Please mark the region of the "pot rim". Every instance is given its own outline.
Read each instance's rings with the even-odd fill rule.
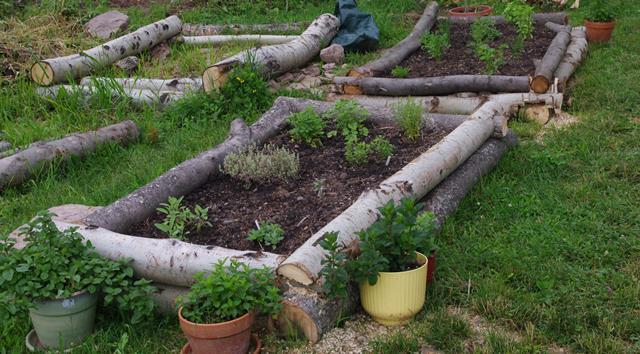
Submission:
[[[419,271],[424,268],[428,267],[428,257],[421,253],[416,251],[417,259],[420,260],[422,256],[423,260],[424,258],[424,263],[418,267],[417,268],[399,272],[378,272],[380,276],[381,275],[391,275],[406,274]]]
[[[91,295],[93,295],[97,293],[91,294],[85,287],[85,289],[77,291],[73,293],[67,297],[44,298],[33,299],[33,302],[38,302],[57,301],[62,301],[73,298],[78,297],[79,297],[86,294]]]
[[[180,306],[178,313],[179,319],[184,322],[190,325],[190,326],[201,327],[213,328],[218,327],[224,327],[233,323],[241,322],[254,314],[254,311],[250,311],[243,315],[237,318],[228,321],[215,323],[198,323],[190,321],[183,317],[182,314],[183,306]]]
[[[599,26],[604,27],[615,26],[616,22],[615,18],[613,21],[606,22],[602,22],[592,21],[586,19],[584,20],[585,24],[585,25],[592,26]]]
[[[460,15],[473,16],[480,14],[487,11],[491,11],[493,10],[491,6],[487,5],[470,5],[466,6],[457,6],[452,8],[447,11],[450,13],[452,13]],[[472,12],[463,12],[464,9],[473,9],[476,11]]]

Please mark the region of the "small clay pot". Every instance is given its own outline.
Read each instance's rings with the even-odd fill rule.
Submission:
[[[433,283],[434,279],[434,275],[436,270],[437,261],[436,260],[436,253],[437,252],[433,251],[428,258],[427,271],[427,286]]]
[[[449,10],[448,13],[450,17],[462,17],[483,16],[487,16],[492,13],[492,7],[485,5],[478,5],[474,6],[463,6],[455,7]]]
[[[181,328],[188,340],[191,353],[196,354],[207,354],[211,353],[222,354],[246,354],[250,345],[251,331],[251,327],[255,319],[254,313],[250,312],[236,319],[226,322],[210,324],[198,324],[185,319],[182,315],[182,306],[178,313]]]
[[[614,29],[616,24],[615,22],[591,22],[585,19],[586,34],[589,42],[601,43],[605,43],[610,41]]]

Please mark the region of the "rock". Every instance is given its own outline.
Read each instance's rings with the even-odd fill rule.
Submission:
[[[288,88],[294,90],[303,90],[307,88],[301,83],[293,83],[289,85]]]
[[[127,29],[129,24],[129,17],[118,11],[109,11],[93,18],[85,24],[85,31],[93,36],[106,40],[119,31]]]
[[[322,80],[320,78],[311,76],[307,76],[299,83],[304,86],[305,89],[309,89],[318,87],[322,84]]]
[[[268,83],[268,85],[271,89],[276,90],[280,89],[281,88],[281,84],[278,82],[274,80],[270,80]]]
[[[303,73],[308,76],[318,76],[322,73],[321,72],[320,68],[314,65],[310,65],[309,67],[303,69],[302,72]]]
[[[334,63],[326,63],[328,64],[324,64],[322,67],[326,74],[327,71],[328,72],[332,71],[336,66],[336,64]]]
[[[341,45],[337,44],[333,44],[328,47],[321,50],[320,55],[321,60],[326,63],[333,63],[340,64],[344,62],[345,58],[345,53],[344,49]]]
[[[130,56],[120,60],[114,64],[117,67],[123,70],[128,74],[130,74],[134,73],[137,69],[140,61],[138,57],[134,56]]]
[[[164,41],[156,45],[150,49],[150,53],[152,58],[158,60],[162,60],[166,59],[169,55],[171,51],[170,46],[166,43],[168,42]]]
[[[288,72],[279,77],[278,81],[282,84],[287,84],[293,81],[294,81],[294,76],[292,73]]]

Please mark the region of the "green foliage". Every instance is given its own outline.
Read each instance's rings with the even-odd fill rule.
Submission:
[[[445,50],[450,47],[450,36],[448,24],[445,20],[444,22],[440,23],[437,32],[426,32],[421,39],[421,46],[423,50],[427,52],[430,56],[436,60],[440,60],[443,55]]]
[[[271,106],[273,101],[273,96],[269,90],[266,80],[260,75],[260,68],[249,59],[248,61],[235,67],[227,76],[227,80],[222,86],[217,94],[219,95],[217,99],[223,115],[230,115],[234,118],[240,117],[249,120],[263,112]]]
[[[348,285],[350,277],[345,266],[347,259],[346,253],[342,252],[343,246],[339,244],[337,240],[339,234],[332,232],[324,235],[319,244],[322,248],[328,252],[324,259],[321,261],[322,267],[320,274],[324,279],[323,288],[325,294],[330,298],[340,298],[345,299],[348,295]]]
[[[86,290],[91,293],[101,292],[104,296],[104,304],[116,306],[125,321],[136,323],[153,314],[154,305],[150,296],[154,290],[149,281],[135,279],[133,270],[128,264],[128,260],[112,261],[102,257],[95,252],[90,242],[84,243],[82,236],[73,227],[60,232],[52,220],[52,213],[42,212],[20,231],[28,245],[21,249],[12,249],[14,242],[6,236],[0,239],[0,320],[5,321],[14,316],[21,314],[33,305],[33,300],[64,299],[77,292]]]
[[[183,197],[176,198],[170,196],[167,203],[161,203],[159,208],[155,209],[159,212],[166,215],[162,223],[156,223],[155,227],[168,234],[171,238],[175,238],[180,240],[184,240],[185,236],[190,232],[185,229],[194,228],[198,231],[205,226],[212,226],[208,219],[208,208],[203,208],[196,204],[193,211],[186,207],[181,205]]]
[[[255,145],[251,145],[237,152],[233,152],[227,155],[223,163],[222,171],[234,178],[244,182],[248,188],[252,183],[261,184],[269,184],[279,182],[286,182],[298,176],[300,165],[298,155],[283,147],[277,147],[268,143],[262,149],[258,149]]]
[[[276,316],[281,308],[281,296],[280,291],[275,282],[275,278],[271,270],[266,267],[258,269],[250,268],[247,264],[241,263],[236,260],[220,260],[208,275],[204,271],[193,276],[196,282],[191,288],[188,294],[178,299],[178,304],[183,307],[182,314],[187,320],[196,323],[219,323],[229,321],[238,318],[251,311],[257,311],[263,315]]]
[[[586,19],[593,22],[610,22],[615,20],[617,14],[613,6],[606,1],[602,0],[594,0],[588,7],[585,16]]]
[[[487,18],[483,17],[474,22],[471,26],[471,37],[474,46],[481,43],[489,43],[499,38],[502,34],[496,27],[494,22]]]
[[[291,129],[289,130],[289,134],[294,141],[298,142],[302,142],[312,147],[317,147],[322,145],[322,139],[324,135],[324,131],[326,124],[324,120],[318,114],[314,112],[312,107],[308,107],[304,111],[292,114],[288,119],[288,123],[291,125]]]
[[[391,335],[377,338],[370,343],[372,353],[381,354],[419,353],[420,351],[420,342],[413,336],[405,334],[401,332],[397,332]]]
[[[503,15],[507,21],[515,26],[520,37],[524,39],[531,38],[533,34],[534,25],[532,16],[534,12],[534,7],[518,0],[509,2],[504,10]]]
[[[507,46],[503,44],[497,48],[493,48],[486,44],[480,44],[475,47],[476,54],[478,55],[479,59],[485,63],[485,73],[489,75],[495,74],[504,64],[504,50],[507,49]]]
[[[453,353],[458,352],[464,352],[464,341],[472,335],[471,329],[465,320],[455,315],[450,315],[445,308],[433,313],[433,318],[429,320],[432,324],[429,330],[423,338],[428,343],[438,349]]]
[[[335,120],[336,128],[345,136],[351,135],[364,136],[368,135],[368,130],[364,127],[364,123],[369,116],[369,112],[358,104],[356,101],[351,100],[340,99],[335,104],[333,108],[325,112],[325,117]]]
[[[370,154],[374,154],[381,159],[385,159],[389,157],[393,154],[395,148],[388,139],[382,136],[376,136],[372,141],[368,143],[370,150]]]
[[[405,67],[399,66],[397,66],[393,68],[391,72],[392,76],[396,78],[405,78],[409,75],[410,69]]]
[[[258,228],[251,231],[248,236],[246,240],[254,241],[258,242],[262,247],[262,245],[271,246],[274,250],[278,244],[284,239],[284,231],[278,224],[266,221],[258,223]]]
[[[517,56],[521,56],[524,51],[525,45],[524,46],[524,41],[521,37],[517,36],[510,45],[510,50],[513,55]]]
[[[482,18],[473,23],[471,27],[472,46],[476,55],[485,63],[485,74],[491,75],[496,73],[504,63],[504,50],[508,47],[504,44],[496,48],[491,47],[491,42],[500,37],[501,33],[495,28],[495,24],[490,19]]]
[[[390,156],[391,156],[394,150],[394,146],[385,138],[381,136],[377,136],[370,142],[366,142],[353,137],[345,142],[345,158],[351,165],[361,165],[366,163],[371,156],[375,155],[381,159],[385,159]]]
[[[395,108],[396,119],[405,136],[408,140],[415,141],[420,136],[421,130],[424,124],[422,117],[423,111],[422,105],[410,98],[409,98],[403,102],[398,103]]]

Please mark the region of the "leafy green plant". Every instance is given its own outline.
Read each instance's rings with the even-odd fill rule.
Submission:
[[[167,203],[161,203],[159,208],[155,209],[159,212],[166,215],[162,223],[156,223],[155,227],[166,233],[172,238],[184,240],[185,236],[190,232],[185,229],[192,227],[199,231],[203,226],[212,226],[208,220],[208,208],[203,208],[197,204],[193,211],[182,205],[183,197],[176,198],[174,197],[169,197]]]
[[[480,44],[475,47],[476,53],[480,59],[485,63],[485,73],[489,75],[494,74],[504,65],[504,50],[508,47],[503,44],[497,48],[493,48],[486,44]]]
[[[524,40],[519,36],[518,36],[511,42],[510,46],[510,50],[512,54],[518,56],[522,56],[525,47],[524,42]]]
[[[424,124],[422,116],[423,112],[423,108],[421,104],[409,98],[403,102],[398,103],[395,107],[396,121],[397,119],[399,125],[402,130],[404,135],[408,140],[415,141],[420,135],[421,130]]]
[[[258,223],[258,228],[251,231],[248,235],[247,240],[254,241],[258,242],[262,247],[262,245],[271,246],[274,250],[278,244],[284,239],[284,230],[277,224],[270,222],[267,221]]]
[[[292,114],[288,119],[288,123],[291,125],[291,129],[289,130],[289,134],[294,141],[298,142],[302,142],[312,147],[317,147],[322,145],[322,139],[324,135],[324,131],[326,124],[324,120],[318,114],[314,112],[312,107],[308,107],[304,111]]]
[[[502,34],[496,27],[494,22],[487,18],[482,17],[475,21],[471,26],[470,30],[472,41],[472,45],[476,46],[482,43],[488,43],[492,42],[501,36]]]
[[[377,155],[380,159],[385,159],[389,157],[393,154],[395,148],[388,139],[382,136],[376,136],[370,143],[369,141],[370,153]]]
[[[361,165],[365,164],[368,160],[371,150],[369,145],[365,141],[361,141],[357,139],[348,140],[345,145],[345,158],[350,164],[355,165]]]
[[[446,22],[444,22],[439,25],[437,32],[429,32],[423,35],[421,39],[421,46],[423,50],[427,52],[430,56],[436,60],[440,60],[443,55],[445,50],[450,47],[450,39],[449,28]]]
[[[392,76],[396,78],[405,78],[409,75],[410,69],[405,67],[399,66],[397,66],[393,68],[391,72]]]
[[[236,260],[222,260],[215,264],[213,270],[207,275],[204,271],[193,276],[196,281],[187,295],[178,298],[178,305],[183,307],[182,314],[187,320],[197,323],[220,323],[235,319],[251,311],[257,311],[263,315],[276,316],[282,307],[280,290],[276,285],[274,276],[271,270],[267,268],[254,269]]]
[[[506,6],[503,13],[504,16],[507,21],[515,26],[520,37],[524,39],[532,37],[534,26],[532,16],[534,12],[534,7],[520,1],[511,1]]]
[[[289,181],[297,176],[299,172],[300,166],[298,155],[283,147],[278,147],[268,144],[259,150],[255,145],[251,145],[237,152],[229,153],[223,162],[222,171],[234,178],[244,182],[248,188],[252,183],[266,184]]]
[[[319,244],[328,253],[321,262],[322,268],[320,274],[324,279],[323,290],[326,295],[331,298],[340,298],[345,299],[348,295],[348,284],[350,280],[350,276],[345,266],[347,259],[347,254],[342,251],[343,245],[339,244],[337,240],[339,234],[332,232],[324,235]]]
[[[124,319],[133,323],[137,323],[153,314],[154,304],[150,296],[155,290],[147,280],[139,280],[134,277],[134,272],[126,260],[112,261],[97,254],[89,241],[85,242],[82,236],[77,232],[77,228],[70,228],[60,231],[52,220],[52,213],[42,212],[19,231],[26,242],[26,246],[21,249],[13,249],[14,241],[7,236],[0,238],[0,304],[0,320],[6,320],[31,308],[34,300],[64,299],[80,291],[87,291],[91,293],[101,292],[104,296],[104,305],[115,306]]]
[[[254,63],[253,59],[249,58],[247,61],[237,66],[227,75],[227,79],[220,89],[218,93],[217,101],[223,115],[232,115],[233,118],[242,117],[246,120],[250,120],[255,116],[260,114],[272,105],[273,98],[265,79],[260,73],[261,71],[258,65]]]
[[[604,0],[595,0],[587,8],[585,16],[586,19],[593,22],[611,22],[615,20],[616,16],[616,12],[614,8]]]
[[[358,104],[356,101],[340,99],[335,104],[333,108],[325,112],[325,117],[335,120],[336,128],[345,136],[354,134],[360,136],[364,136],[368,135],[368,129],[363,125],[369,116],[369,112]],[[337,132],[330,132],[330,136],[335,136]]]

